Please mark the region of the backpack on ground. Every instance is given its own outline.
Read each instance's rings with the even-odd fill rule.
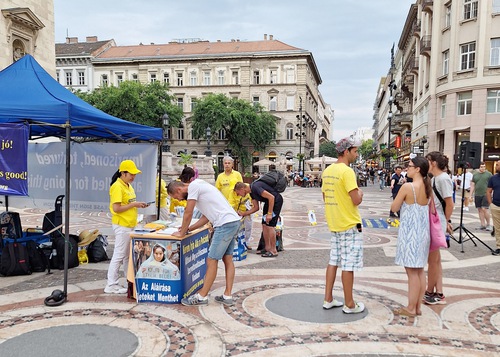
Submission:
[[[51,268],[62,270],[64,269],[64,258],[65,240],[65,236],[60,236],[53,239],[52,244],[53,252],[52,256],[50,260],[50,264]],[[79,266],[78,251],[78,236],[70,234],[68,244],[68,268],[73,268]]]
[[[39,244],[32,240],[26,241],[26,247],[29,258],[30,270],[33,272],[44,272],[49,266],[49,262],[47,257],[43,250],[41,249]]]
[[[6,211],[0,213],[0,253],[4,245],[4,239],[9,238],[14,239],[22,237],[22,230],[20,217],[18,212],[12,212]]]
[[[279,193],[283,193],[288,185],[288,183],[286,177],[283,173],[275,170],[271,170],[263,175],[255,181],[261,181],[267,184],[273,188]]]
[[[4,276],[31,275],[28,253],[26,247],[16,241],[12,242],[14,243],[7,242],[4,247],[0,261],[0,273]]]
[[[87,249],[87,253],[89,262],[94,263],[109,260],[106,251],[107,241],[106,237],[99,234],[95,240],[88,245]]]

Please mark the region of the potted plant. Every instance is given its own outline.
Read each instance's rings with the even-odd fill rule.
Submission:
[[[243,176],[243,182],[246,183],[252,183],[253,181],[252,173],[248,172],[246,172]]]

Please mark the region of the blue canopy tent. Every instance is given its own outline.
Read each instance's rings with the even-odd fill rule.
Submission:
[[[36,61],[31,55],[27,55],[0,72],[0,123],[29,123],[30,131],[29,138],[34,139],[52,136],[66,139],[66,182],[70,182],[71,137],[97,138],[123,142],[161,142],[163,133],[161,128],[152,128],[120,119],[107,114],[90,105],[73,94],[51,77]],[[61,303],[66,300],[67,290],[67,275],[69,224],[70,188],[67,183],[65,193],[66,198],[65,213],[65,235],[66,239],[65,256],[64,299]]]

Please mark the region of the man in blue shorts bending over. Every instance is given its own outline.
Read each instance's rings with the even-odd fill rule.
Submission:
[[[355,174],[349,165],[355,161],[358,155],[357,150],[358,145],[350,138],[343,138],[335,145],[338,153],[338,161],[324,170],[322,176],[322,190],[325,207],[325,215],[331,234],[331,244],[330,259],[326,271],[326,282],[323,309],[343,306],[343,312],[349,314],[359,313],[363,312],[365,307],[363,303],[354,301],[353,296],[354,271],[362,270],[363,264],[363,246],[362,223],[358,205],[362,202],[363,192],[358,188]],[[344,293],[344,302],[337,301],[333,296],[333,289],[338,265],[342,270],[342,282]]]
[[[215,297],[215,301],[231,307],[234,303],[232,296],[232,290],[235,274],[233,259],[234,242],[241,224],[240,218],[219,190],[210,184],[200,179],[196,179],[188,184],[178,181],[172,181],[168,186],[167,191],[170,196],[178,200],[188,200],[184,212],[182,226],[172,235],[180,237],[184,237],[188,232],[202,227],[210,221],[214,227],[214,231],[208,254],[206,272],[202,288],[195,294],[181,300],[182,304],[187,306],[208,304],[208,295],[217,275],[218,261],[222,259],[225,267],[225,274],[226,286],[223,295]],[[202,213],[202,217],[196,222],[191,225],[191,220],[195,206]]]

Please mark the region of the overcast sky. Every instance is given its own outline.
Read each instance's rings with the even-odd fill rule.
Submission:
[[[84,1],[70,0],[55,0],[55,38],[57,43],[63,43],[67,35],[84,41],[86,36],[98,36],[99,40],[114,39],[117,45],[128,45],[156,43],[166,43],[173,39],[186,38],[199,38],[210,41],[235,39],[253,41],[263,39],[264,34],[273,34],[274,38],[290,45],[311,51],[318,67],[322,80],[320,91],[325,101],[331,105],[335,112],[333,141],[351,134],[360,127],[372,127],[373,106],[380,78],[387,74],[390,64],[390,53],[393,42],[397,46],[410,6],[416,0],[316,0],[308,1],[286,0],[255,0],[251,1],[235,0],[88,0]]]

